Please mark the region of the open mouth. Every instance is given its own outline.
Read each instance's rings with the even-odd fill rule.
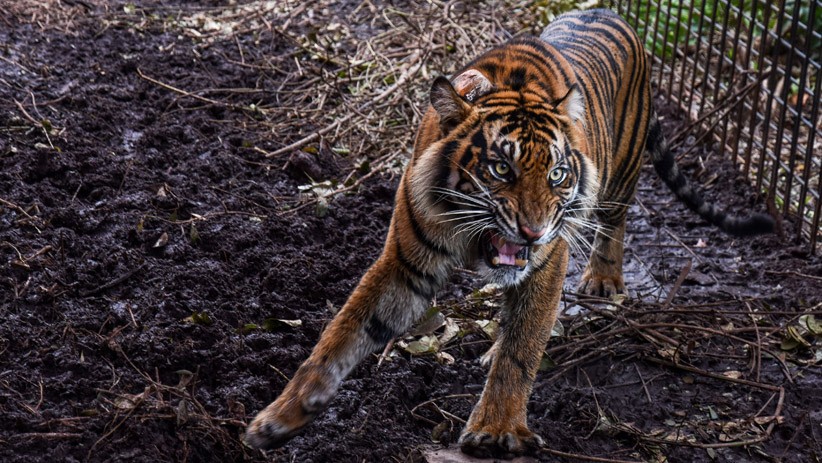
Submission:
[[[481,246],[485,260],[489,267],[493,268],[497,268],[505,266],[514,267],[518,270],[524,270],[528,263],[530,247],[524,246],[509,242],[498,233],[492,231],[484,234],[482,239]]]

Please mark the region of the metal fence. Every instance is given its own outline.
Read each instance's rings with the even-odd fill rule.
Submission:
[[[765,196],[770,212],[776,216],[787,215],[795,218],[784,223],[784,230],[797,240],[808,240],[811,253],[817,252],[822,240],[821,218],[822,200],[822,128],[819,112],[822,92],[822,0],[681,0],[623,0],[617,2],[617,9],[643,36],[654,61],[652,77],[658,92],[684,110],[692,124],[687,131],[699,141],[716,142],[718,154],[730,157],[737,166]]]

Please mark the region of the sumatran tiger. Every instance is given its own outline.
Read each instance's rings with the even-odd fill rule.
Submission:
[[[593,230],[592,251],[579,288],[582,293],[605,296],[625,291],[622,269],[626,212],[635,192],[644,150],[648,152],[658,174],[682,202],[712,224],[735,236],[772,232],[773,219],[758,213],[744,218],[730,216],[704,201],[681,174],[667,145],[652,105],[649,66],[641,41],[624,20],[607,9],[562,14],[537,38],[516,38],[479,56],[450,78],[437,77],[430,91],[430,105],[416,134],[413,155],[396,192],[395,207],[382,254],[362,278],[346,303],[323,332],[318,343],[276,400],[259,413],[247,428],[244,440],[253,447],[271,448],[294,436],[328,406],[345,376],[365,357],[405,332],[427,309],[433,297],[456,266],[474,267],[487,281],[502,286],[505,300],[500,334],[484,359],[489,366],[488,380],[458,441],[463,452],[479,456],[509,457],[535,451],[544,441],[527,427],[526,404],[557,313],[570,250],[579,247],[583,230]]]

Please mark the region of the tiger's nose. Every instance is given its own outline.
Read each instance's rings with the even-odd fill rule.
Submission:
[[[520,225],[520,231],[523,237],[532,242],[536,241],[542,237],[546,233],[547,228],[537,229],[539,230],[534,230],[529,227],[525,225]]]

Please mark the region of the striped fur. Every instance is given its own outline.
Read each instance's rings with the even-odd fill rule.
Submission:
[[[623,240],[627,207],[633,197],[646,145],[661,176],[687,205],[725,230],[736,234],[764,231],[767,220],[757,216],[746,220],[730,217],[702,201],[682,177],[667,150],[652,108],[648,61],[637,36],[623,20],[606,9],[563,14],[537,38],[519,38],[479,56],[450,79],[438,78],[432,85],[429,107],[418,131],[411,160],[401,180],[384,249],[279,397],[257,415],[246,431],[246,443],[259,448],[280,445],[310,422],[332,399],[342,380],[364,357],[406,331],[423,312],[455,266],[474,266],[485,279],[503,286],[506,298],[501,334],[485,358],[490,367],[486,386],[460,438],[461,449],[474,455],[507,457],[532,451],[543,441],[526,426],[526,405],[544,347],[556,317],[570,249],[582,250],[582,231],[595,232],[591,255],[580,289],[589,294],[607,295],[624,291],[622,272]]]

